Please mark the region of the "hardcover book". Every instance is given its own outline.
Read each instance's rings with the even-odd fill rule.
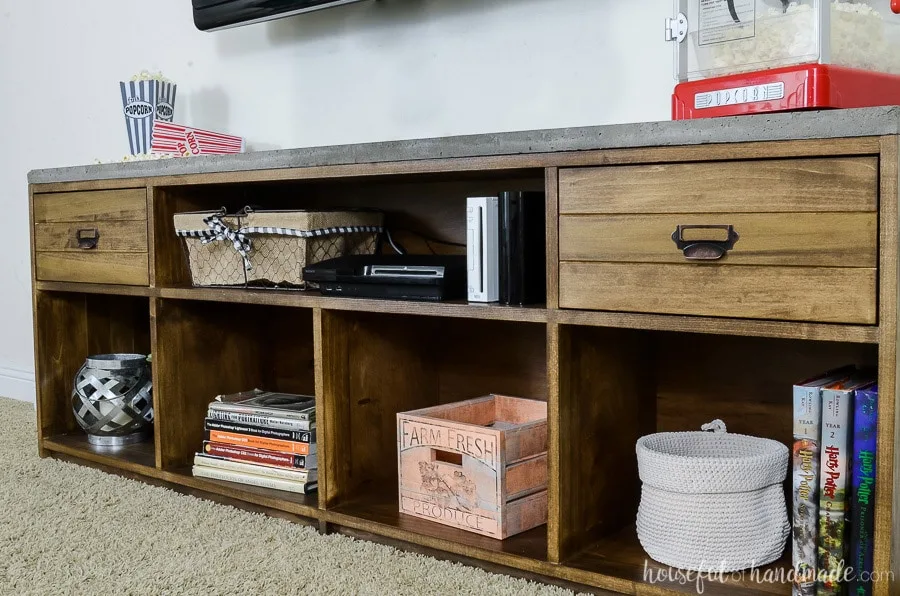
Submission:
[[[210,410],[233,412],[249,415],[266,416],[274,416],[296,420],[309,421],[315,420],[315,398],[311,396],[253,390],[253,391],[230,395],[219,395],[209,406]]]
[[[819,492],[819,469],[821,406],[821,387],[847,377],[855,371],[854,367],[846,367],[801,382],[793,386],[793,427],[792,468],[793,490],[792,561],[794,573],[792,590],[793,596],[815,596],[816,590],[817,548]]]
[[[849,379],[825,386],[822,390],[822,413],[821,436],[819,521],[818,552],[817,593],[821,595],[840,595],[842,586],[840,579],[847,564],[848,545],[845,520],[848,501],[846,493],[848,486],[851,412],[854,391],[872,384],[871,377],[857,374]]]
[[[208,409],[207,418],[227,422],[267,427],[268,428],[291,431],[309,431],[316,429],[316,424],[314,421],[294,419],[278,416],[251,414],[213,409]]]
[[[317,480],[317,470],[311,470],[276,467],[232,460],[221,457],[197,453],[194,458],[194,464],[237,472],[240,472],[298,482],[313,482]]]
[[[853,417],[852,450],[853,455],[851,479],[852,487],[850,508],[851,512],[850,531],[850,558],[849,565],[852,570],[849,594],[853,596],[871,596],[873,588],[871,577],[873,566],[874,501],[876,477],[875,465],[876,461],[877,413],[878,391],[877,386],[873,386],[855,391]]]
[[[318,483],[312,482],[305,483],[274,478],[204,466],[195,464],[192,468],[193,476],[214,479],[291,492],[304,494],[316,489]]]
[[[203,444],[203,453],[238,461],[243,461],[257,464],[288,468],[307,469],[317,469],[317,455],[313,454],[307,456],[226,444],[214,443],[206,440]]]

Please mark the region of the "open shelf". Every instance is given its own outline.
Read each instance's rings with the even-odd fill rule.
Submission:
[[[558,548],[558,561],[582,560],[582,566],[596,565],[598,572],[630,580],[647,558],[632,534],[641,492],[635,448],[638,437],[656,432],[700,430],[702,424],[721,418],[730,432],[766,437],[790,446],[792,439],[792,384],[844,364],[874,367],[878,360],[878,345],[830,342],[560,325],[558,345],[559,370],[559,478],[561,483],[559,533],[550,549]],[[786,495],[790,495],[789,477],[785,484]],[[578,441],[567,441],[565,437],[578,437]],[[623,559],[613,556],[621,551]]]
[[[140,472],[156,466],[154,440],[114,450],[90,445],[84,432],[77,424],[72,408],[73,379],[88,356],[109,353],[150,354],[150,329],[149,300],[141,296],[39,291],[35,300],[36,365],[39,388],[38,412],[40,445],[43,451],[56,451],[113,467]]]
[[[635,527],[630,525],[590,546],[579,554],[565,561],[566,565],[581,570],[629,581],[636,584],[649,583],[648,578],[653,578],[653,586],[690,594],[698,594],[697,574],[677,576],[679,571],[654,561],[647,556],[639,543]],[[788,572],[791,566],[789,549],[779,561],[756,569],[733,574],[713,575],[712,582],[706,573],[703,578],[703,594],[726,596],[748,594],[791,594],[791,589]]]
[[[302,494],[213,479],[203,478],[193,476],[190,466],[185,466],[166,471],[165,476],[166,480],[182,485],[266,507],[317,519],[319,515],[317,492]]]
[[[539,561],[547,561],[547,526],[543,525],[503,540],[498,540],[419,518],[399,513],[397,493],[362,491],[360,497],[329,510],[329,518],[339,524],[391,537],[402,534],[405,539],[428,546],[430,541],[437,540],[446,548],[450,543],[461,549],[478,549],[494,553],[518,556]]]
[[[316,291],[285,290],[254,288],[234,288],[193,287],[189,288],[158,288],[158,295],[164,298],[183,300],[197,300],[292,307],[317,308],[349,311],[419,315],[529,322],[547,322],[548,312],[543,305],[527,306],[509,306],[492,303],[471,303],[464,301],[451,301],[435,302],[400,300],[390,300],[324,296]]]
[[[158,342],[154,358],[154,396],[157,415],[156,432],[159,437],[162,470],[180,474],[192,482],[217,487],[240,487],[243,492],[312,507],[317,507],[317,493],[296,496],[292,493],[259,489],[204,479],[194,479],[189,470],[195,454],[201,450],[204,437],[204,425],[209,403],[218,395],[258,389],[310,395],[314,395],[313,334],[312,311],[305,309],[195,301],[159,300],[155,312],[157,335],[167,339]]]
[[[74,431],[70,433],[52,436],[43,440],[43,446],[47,450],[85,459],[93,462],[134,472],[145,473],[155,469],[155,448],[152,440],[116,448],[100,447],[91,444],[84,432]]]
[[[471,319],[450,320],[445,318],[332,311],[321,312],[322,377],[318,392],[327,410],[317,412],[318,420],[328,423],[325,450],[331,454],[328,472],[326,504],[329,508],[356,500],[361,493],[397,496],[397,413],[494,393],[545,400],[548,394],[546,368],[546,328],[544,324]]]

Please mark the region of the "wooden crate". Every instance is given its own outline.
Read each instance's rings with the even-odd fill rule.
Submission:
[[[397,414],[400,512],[498,539],[504,538],[547,523],[547,406],[546,402],[495,395]]]

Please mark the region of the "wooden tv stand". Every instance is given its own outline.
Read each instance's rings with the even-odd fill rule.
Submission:
[[[875,571],[900,575],[895,430],[898,262],[898,128],[900,109],[872,109],[476,136],[35,171],[30,174],[38,428],[41,456],[65,457],[316,524],[320,529],[375,537],[543,577],[629,594],[694,592],[693,583],[648,583],[662,567],[647,558],[637,540],[634,523],[640,492],[634,449],[638,436],[659,430],[695,430],[713,418],[723,418],[730,430],[791,442],[791,384],[845,362],[878,367],[879,385]],[[382,209],[410,250],[430,250],[407,229],[448,241],[465,241],[465,198],[506,189],[547,190],[547,305],[514,307],[457,302],[436,304],[326,297],[310,292],[192,287],[172,218],[176,212],[253,204],[295,208],[364,206]],[[398,513],[396,413],[491,393],[546,399],[549,406],[549,523],[502,542]],[[304,496],[192,477],[189,466],[202,441],[203,419],[211,397],[254,387],[317,395],[320,479],[319,492]],[[155,441],[112,452],[92,448],[72,418],[71,379],[88,354],[127,351],[153,354]],[[729,224],[740,237],[720,261],[688,261],[671,238],[678,225],[719,226],[680,230],[686,242],[711,232],[726,242]],[[708,594],[791,593],[788,583],[759,583],[750,574],[723,585],[706,583]],[[74,235],[85,228],[100,230],[96,248],[80,249]],[[790,567],[790,552],[761,572],[786,573]],[[879,581],[877,594],[900,593],[900,583]]]

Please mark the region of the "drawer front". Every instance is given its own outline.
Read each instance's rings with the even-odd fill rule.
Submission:
[[[34,223],[63,222],[124,221],[147,221],[146,189],[123,189],[121,190],[111,190],[34,194]]]
[[[97,252],[148,252],[147,221],[102,221],[98,222],[68,223],[35,223],[34,241],[36,252],[54,252],[63,251],[82,252],[86,254],[90,251]]]
[[[35,194],[33,200],[34,225],[35,271],[37,280],[135,285],[149,285],[149,275],[146,189],[126,189],[120,190]]]
[[[559,201],[561,214],[624,213],[836,212],[860,212],[876,210],[878,177],[876,157],[852,157],[668,164],[561,169],[559,173]]]
[[[36,276],[37,280],[132,285],[149,285],[148,253],[119,253],[43,252],[36,254]]]
[[[560,173],[559,268],[560,308],[861,324],[875,324],[878,251],[877,168],[876,158],[856,157],[561,169]]]
[[[792,267],[768,266],[708,266],[644,263],[593,263],[561,262],[560,267],[560,308],[566,308],[655,313],[861,324],[874,324],[876,320],[876,270],[872,268]]]
[[[877,213],[803,213],[777,214],[761,213],[642,215],[565,215],[560,217],[559,232],[560,259],[564,261],[581,261],[687,263],[684,253],[678,247],[672,237],[678,226],[731,226],[739,238],[717,263],[733,265],[745,264],[764,265],[855,267],[877,267]],[[682,231],[685,240],[726,240],[726,229],[687,228]]]

